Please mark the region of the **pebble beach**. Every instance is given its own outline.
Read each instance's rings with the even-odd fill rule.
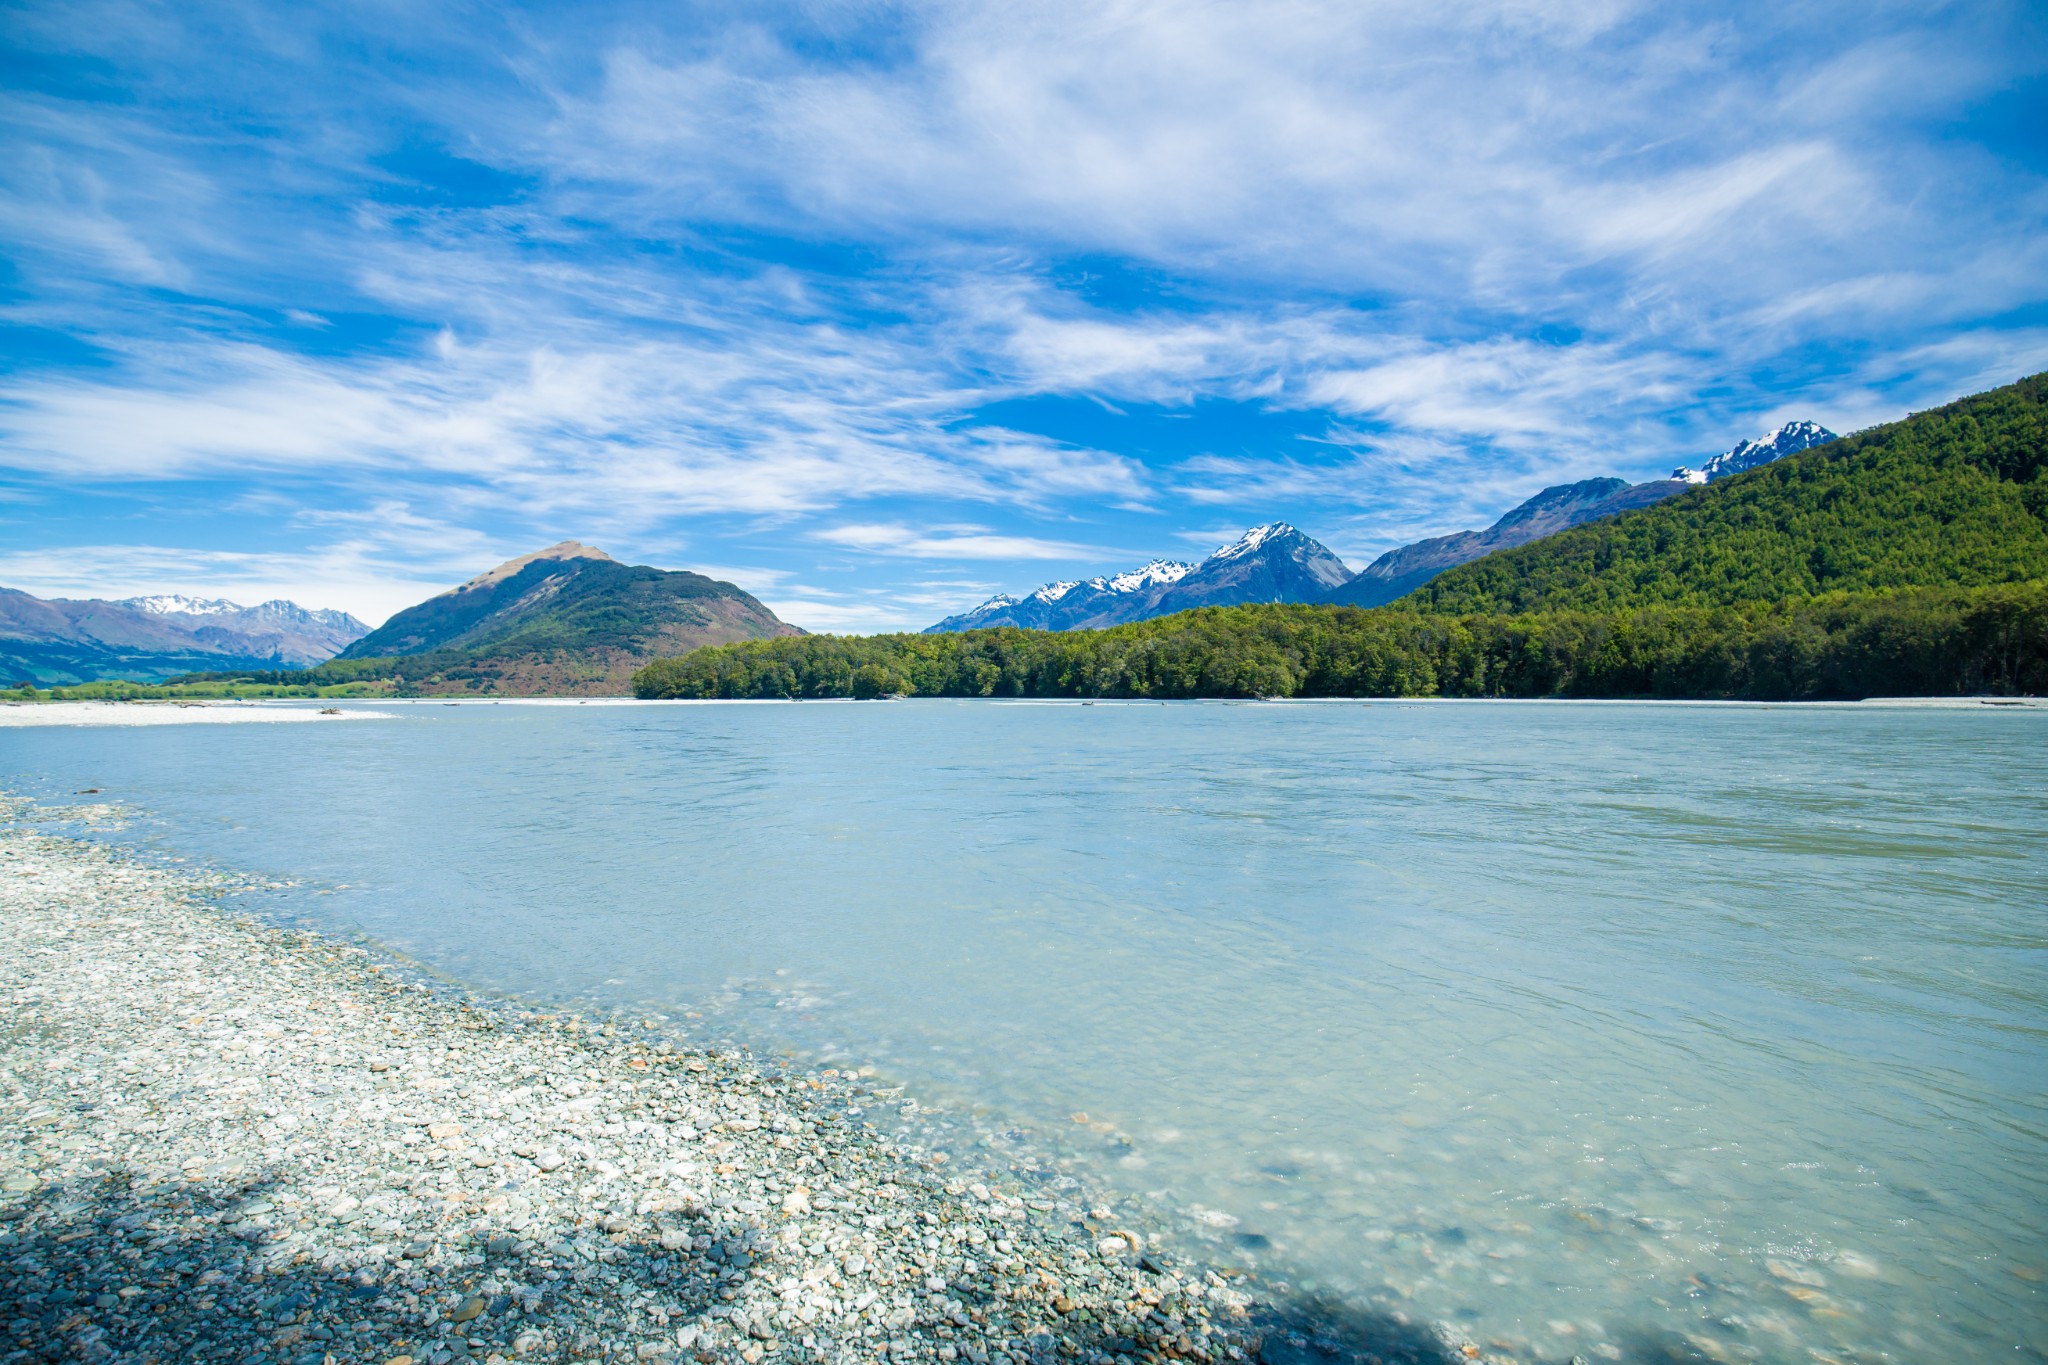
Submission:
[[[1447,1360],[1481,1358],[1480,1348],[1433,1324],[1329,1318],[1275,1301],[1247,1280],[1168,1255],[1152,1235],[1085,1193],[962,1170],[869,1122],[878,1081],[829,1069],[805,1071],[731,1047],[700,1048],[632,1018],[588,1019],[468,995],[421,978],[363,946],[278,927],[232,910],[235,878],[154,864],[38,825],[118,819],[111,807],[44,808],[0,798],[0,1328],[0,1361],[253,1361],[443,1365],[456,1361],[960,1361],[983,1365]]]

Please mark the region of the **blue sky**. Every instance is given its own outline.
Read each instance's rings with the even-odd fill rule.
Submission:
[[[0,584],[52,596],[178,591],[344,607],[372,621],[512,555],[571,536],[631,560],[734,578],[798,625],[834,631],[920,626],[1001,590],[1208,550],[1258,521],[1291,520],[1359,566],[1394,544],[1487,522],[1543,485],[1602,473],[1648,478],[1796,417],[1848,431],[2048,367],[2048,20],[2038,6],[1989,4],[1235,3],[425,5],[31,3],[0,8]]]

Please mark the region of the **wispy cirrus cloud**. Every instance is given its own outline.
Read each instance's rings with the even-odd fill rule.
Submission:
[[[810,534],[814,540],[870,554],[912,559],[981,560],[1068,560],[1101,555],[1100,548],[1076,543],[994,533],[987,527],[967,525],[914,526],[903,523],[851,523],[818,529]]]
[[[1075,494],[1138,497],[1146,481],[1135,461],[993,426],[954,427],[969,402],[961,392],[905,394],[902,347],[884,343],[857,352],[816,336],[742,348],[674,337],[564,353],[542,344],[447,343],[426,354],[338,365],[239,342],[137,351],[120,375],[19,375],[0,380],[0,465],[34,472],[62,459],[73,477],[99,480],[209,477],[229,473],[332,479],[364,474],[466,481],[474,499],[509,505],[541,498],[557,509],[600,512],[624,504],[671,516],[698,513],[791,515],[865,499],[902,496],[1038,503]]]

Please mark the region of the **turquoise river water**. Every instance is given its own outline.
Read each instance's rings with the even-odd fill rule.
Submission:
[[[136,817],[116,839],[289,883],[266,911],[375,937],[438,971],[491,991],[657,1012],[684,1027],[900,1080],[961,1142],[1025,1140],[1180,1224],[1186,1251],[1235,1261],[1323,1300],[1444,1320],[1533,1360],[2048,1360],[2048,711],[2024,709],[1513,704],[1084,705],[919,701],[893,704],[389,705],[378,722],[0,730],[0,785],[51,800],[97,786]]]

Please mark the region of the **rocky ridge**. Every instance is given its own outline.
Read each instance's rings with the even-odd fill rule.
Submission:
[[[271,1360],[307,1365],[544,1361],[957,1362],[985,1365],[1368,1361],[1444,1362],[1482,1357],[1451,1329],[1387,1319],[1363,1336],[1280,1311],[1243,1281],[1173,1258],[1069,1180],[1034,1184],[1019,1170],[967,1171],[868,1122],[894,1095],[860,1072],[793,1070],[743,1051],[680,1046],[646,1021],[536,1012],[442,990],[357,946],[267,926],[208,903],[256,884],[155,866],[27,827],[30,820],[111,821],[111,806],[42,811],[0,798],[0,958],[9,1040],[0,1065],[0,1362]]]
[[[249,607],[223,600],[168,596],[122,599],[39,599],[19,591],[0,589],[0,674],[8,685],[28,678],[44,685],[61,685],[105,678],[157,681],[182,673],[211,670],[297,668],[326,660],[369,631],[369,627],[344,611],[308,609],[280,598]]]

